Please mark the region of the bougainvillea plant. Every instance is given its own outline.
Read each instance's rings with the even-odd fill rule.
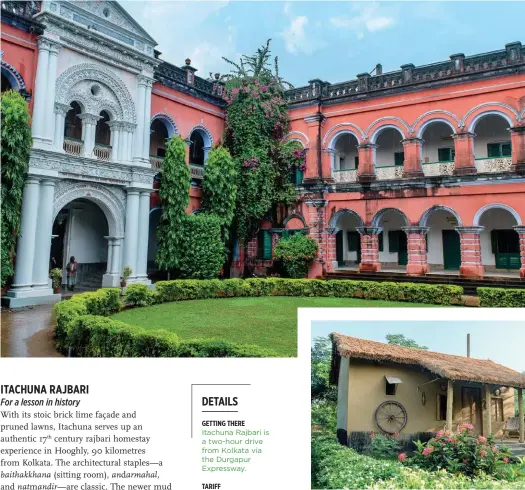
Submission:
[[[270,215],[279,204],[288,203],[296,198],[290,175],[290,169],[284,159],[282,140],[289,130],[289,123],[284,94],[285,87],[290,85],[279,76],[277,56],[271,64],[270,40],[252,56],[242,56],[239,63],[224,59],[234,67],[231,74],[225,76],[227,103],[224,142],[237,165],[238,172],[237,187],[237,200],[235,210],[234,229],[236,237],[247,246],[248,241],[254,236],[263,217]]]

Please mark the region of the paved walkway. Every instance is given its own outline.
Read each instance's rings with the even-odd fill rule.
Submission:
[[[1,344],[0,357],[60,357],[60,354],[56,352],[53,339],[53,305],[45,305],[13,311],[3,309],[1,313],[1,325],[0,330]]]

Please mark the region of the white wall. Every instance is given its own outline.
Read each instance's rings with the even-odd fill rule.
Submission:
[[[491,247],[491,230],[496,229],[510,229],[518,224],[512,215],[507,211],[503,209],[488,209],[481,217],[479,225],[486,228],[481,232],[480,237],[482,257],[482,264],[495,266],[495,256],[492,252]]]
[[[398,263],[398,252],[390,253],[389,250],[389,245],[388,232],[392,230],[401,230],[402,227],[406,226],[406,224],[402,217],[398,214],[394,212],[387,212],[380,221],[379,226],[383,227],[383,252],[379,252],[379,262]]]
[[[454,148],[454,141],[451,136],[454,131],[446,123],[440,122],[435,122],[429,124],[425,129],[423,133],[422,138],[424,141],[422,149],[422,159],[423,163],[431,163],[439,161],[438,154],[438,148]]]
[[[428,245],[427,262],[431,265],[444,265],[443,243],[442,230],[453,230],[458,224],[457,220],[452,214],[445,211],[435,211],[429,218],[427,224],[430,228],[428,234]]]
[[[335,166],[335,170],[344,170],[355,169],[355,159],[358,155],[358,151],[357,147],[358,143],[357,139],[352,134],[345,133],[338,137],[335,143],[335,152],[336,150],[335,159],[336,159]]]
[[[108,243],[104,236],[108,236],[108,226],[106,218],[101,209],[96,205],[87,201],[74,201],[69,205],[71,221],[69,232],[69,237],[68,258],[73,254],[79,264],[92,263],[103,263],[107,261]]]
[[[474,129],[474,133],[476,134],[474,141],[474,150],[475,158],[487,158],[487,144],[493,142],[501,142],[510,141],[511,139],[509,129],[509,124],[503,117],[495,115],[487,115],[479,120]]]
[[[392,128],[385,128],[378,136],[376,143],[378,147],[376,151],[376,167],[387,166],[395,166],[394,153],[404,151],[403,145],[401,142],[403,138],[400,132]]]

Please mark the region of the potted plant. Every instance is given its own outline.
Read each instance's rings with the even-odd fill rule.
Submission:
[[[60,293],[61,289],[63,273],[62,269],[58,268],[53,268],[50,272],[50,277],[52,281],[52,285],[53,291],[56,294]]]
[[[127,266],[123,269],[123,273],[121,279],[121,287],[126,287],[127,283],[127,279],[131,276],[132,272],[132,271],[131,267]]]

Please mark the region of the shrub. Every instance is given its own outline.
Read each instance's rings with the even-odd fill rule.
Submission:
[[[332,433],[335,433],[337,428],[337,402],[332,400],[322,399],[313,399],[311,405],[311,421],[312,425],[317,427],[322,430]]]
[[[479,287],[477,291],[480,298],[480,305],[483,307],[525,307],[525,289],[505,289],[501,288]]]
[[[131,276],[132,272],[132,270],[130,266],[125,266],[127,267],[124,267],[122,275],[122,281],[126,282],[129,277]]]
[[[52,286],[54,289],[58,289],[61,287],[62,283],[63,273],[62,269],[58,268],[53,268],[50,272],[50,277],[52,281]]]
[[[302,278],[307,275],[309,266],[317,257],[318,245],[316,241],[302,233],[297,233],[289,238],[284,238],[279,241],[274,249],[275,259],[282,263],[282,265],[288,276],[294,278]]]
[[[400,450],[400,445],[394,438],[394,437],[376,433],[371,433],[368,444],[364,448],[364,452],[372,456],[377,457],[381,457],[386,458],[390,457],[397,456]]]
[[[493,475],[500,473],[500,467],[508,464],[512,455],[509,450],[503,447],[497,448],[492,435],[487,438],[482,436],[476,437],[473,433],[473,426],[469,424],[461,424],[458,428],[456,433],[451,433],[447,431],[441,431],[426,443],[416,442],[417,449],[414,457],[406,460],[410,464],[416,465],[421,468],[432,470],[445,469],[452,473],[461,473],[468,476],[477,475],[483,473]]]
[[[125,298],[125,302],[127,306],[147,306],[152,305],[154,301],[153,292],[147,285],[143,284],[133,284],[126,287]]]

